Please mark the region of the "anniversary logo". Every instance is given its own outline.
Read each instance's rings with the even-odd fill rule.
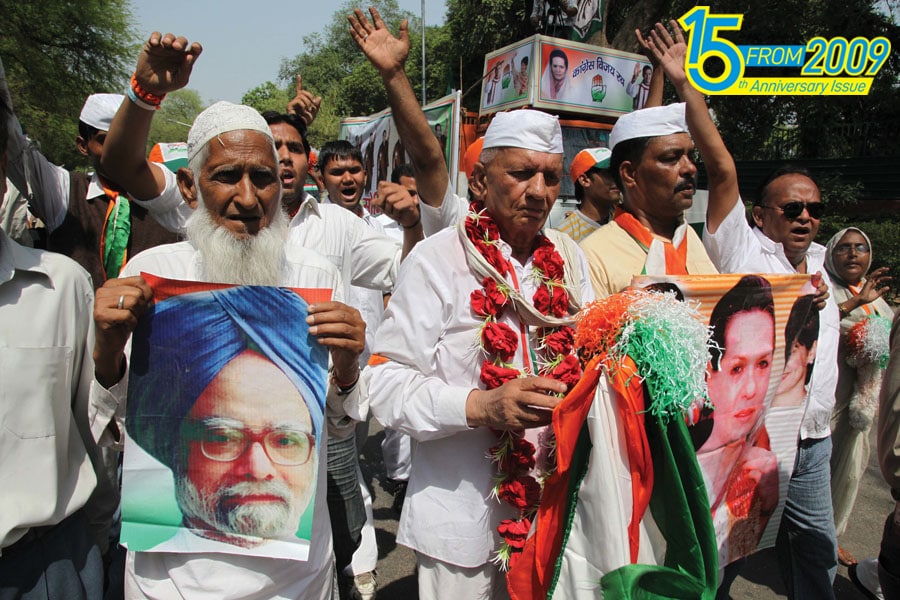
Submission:
[[[720,36],[720,32],[740,30],[743,20],[743,14],[712,14],[708,6],[697,6],[679,19],[680,25],[690,33],[686,62],[687,77],[695,88],[707,95],[868,95],[873,80],[890,55],[892,43],[885,37],[866,38],[857,36],[851,40],[841,37],[830,38],[813,37],[804,45],[737,45]],[[769,77],[746,75],[744,70],[762,67],[791,69],[793,74],[782,77]],[[717,57],[724,65],[723,73],[711,76],[705,69],[707,61]]]

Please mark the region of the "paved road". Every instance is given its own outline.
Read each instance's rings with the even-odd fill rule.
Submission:
[[[411,600],[417,598],[417,587],[414,574],[414,555],[408,548],[395,544],[398,517],[391,509],[392,496],[386,490],[380,444],[384,436],[381,426],[372,419],[369,438],[363,448],[362,470],[373,492],[379,556],[378,571],[378,600]],[[846,534],[838,542],[859,559],[877,554],[884,520],[893,505],[889,490],[882,479],[873,455],[863,480],[854,512]],[[766,600],[787,598],[780,580],[774,553],[770,550],[759,553],[750,560],[731,590],[733,600]],[[835,583],[835,592],[838,600],[865,600],[849,580],[846,567],[839,567]],[[874,433],[871,439],[873,449],[875,446]]]

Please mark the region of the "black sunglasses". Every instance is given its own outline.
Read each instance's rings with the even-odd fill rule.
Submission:
[[[781,211],[785,218],[792,220],[800,216],[805,209],[811,218],[818,220],[824,215],[825,210],[825,206],[823,202],[808,203],[800,201],[793,201],[787,203],[782,206],[769,206],[761,205],[762,208],[776,209]]]

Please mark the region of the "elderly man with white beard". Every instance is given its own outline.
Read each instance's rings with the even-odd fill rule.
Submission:
[[[91,390],[90,419],[93,433],[100,443],[120,443],[124,429],[125,393],[128,387],[127,366],[131,335],[142,312],[152,303],[152,290],[139,274],[144,272],[168,278],[245,285],[272,285],[303,288],[332,288],[338,300],[343,296],[340,275],[328,259],[288,241],[288,222],[281,208],[281,189],[273,137],[264,119],[252,108],[219,102],[198,115],[188,137],[189,169],[178,172],[179,187],[186,200],[197,207],[186,226],[188,241],[155,248],[134,257],[118,279],[111,279],[97,292],[94,314],[96,327],[95,380]],[[324,494],[315,495],[310,554],[306,563],[285,559],[213,553],[129,552],[126,568],[126,596],[153,598],[191,597],[196,598],[331,598],[333,573],[330,530]],[[310,304],[308,314],[281,315],[285,318],[305,319],[320,343],[331,351],[331,379],[326,402],[345,410],[357,400],[358,356],[364,344],[364,325],[357,311],[337,301]],[[134,79],[143,99],[132,94],[122,111],[143,111],[153,99],[184,86],[201,48],[183,38],[153,33],[140,55]],[[325,470],[319,468],[317,489],[325,490]],[[326,448],[320,443],[317,460],[324,465]],[[146,119],[132,119],[149,127],[149,110]]]

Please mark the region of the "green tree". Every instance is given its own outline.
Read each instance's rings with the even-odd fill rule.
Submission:
[[[347,0],[334,13],[331,24],[325,30],[304,37],[302,41],[303,52],[281,63],[278,83],[267,82],[249,91],[242,101],[259,109],[263,107],[283,111],[287,100],[293,95],[294,78],[297,73],[302,73],[304,88],[324,98],[316,119],[310,127],[310,140],[313,145],[319,145],[337,137],[341,117],[367,115],[387,108],[387,98],[380,78],[351,39],[346,16],[360,3]],[[427,27],[426,32],[427,71],[426,75],[427,99],[436,99],[448,92],[450,71],[446,58],[449,54],[449,38],[443,27]],[[411,13],[400,10],[396,0],[377,0],[370,3],[378,9],[390,29],[396,32],[402,19],[408,19],[413,48],[407,66],[407,73],[417,92],[421,94],[421,50],[418,42],[421,38],[421,21]]]
[[[12,0],[0,0],[0,55],[3,59],[16,112],[26,132],[41,143],[43,152],[53,162],[69,167],[87,164],[75,151],[74,142],[77,132],[77,116],[86,97],[92,93],[124,90],[129,72],[128,68],[137,48],[129,0],[43,0],[39,2],[20,2]]]
[[[187,141],[187,134],[195,118],[204,108],[201,96],[195,90],[187,89],[181,89],[167,95],[156,115],[154,116],[148,138],[148,152],[155,144],[160,142],[167,143]]]
[[[292,97],[287,89],[278,87],[276,83],[268,81],[246,92],[241,99],[241,103],[252,107],[261,112],[269,110],[273,110],[284,113],[287,103]]]
[[[448,62],[453,68],[453,86],[464,91],[463,104],[468,110],[478,111],[480,96],[480,84],[484,67],[484,57],[487,53],[534,34],[534,29],[528,19],[530,12],[530,3],[519,0],[448,0],[446,26],[448,30],[450,53]]]

